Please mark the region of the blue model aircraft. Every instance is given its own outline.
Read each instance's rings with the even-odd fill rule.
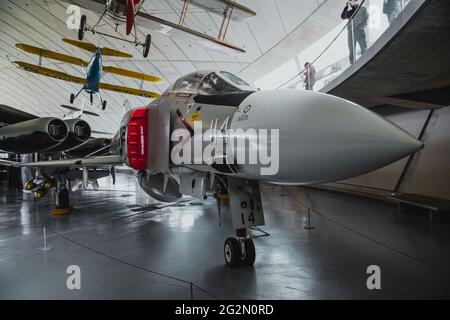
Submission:
[[[86,80],[83,86],[77,94],[72,93],[70,96],[70,103],[72,104],[78,96],[83,90],[90,94],[90,99],[91,105],[93,102],[93,94],[97,94],[100,100],[103,111],[106,107],[107,101],[102,99],[99,88],[100,81],[102,77],[102,50],[99,48],[97,48],[87,67],[86,72]]]
[[[27,71],[54,78],[74,83],[78,83],[83,85],[77,94],[70,94],[70,103],[72,104],[82,91],[89,93],[91,105],[93,102],[93,94],[98,95],[103,111],[106,107],[106,100],[103,100],[100,93],[100,89],[152,98],[160,97],[158,93],[139,89],[105,83],[100,82],[105,73],[110,73],[118,75],[141,80],[141,87],[144,81],[151,82],[161,82],[160,77],[110,66],[104,66],[102,63],[102,56],[111,56],[127,58],[134,57],[130,54],[109,48],[100,48],[90,43],[67,39],[61,39],[65,42],[69,44],[93,53],[93,55],[89,62],[76,57],[25,44],[16,44],[17,48],[26,52],[39,56],[39,65],[30,64],[26,62],[18,61],[13,62],[16,66]],[[84,78],[68,74],[57,70],[47,68],[41,66],[42,57],[82,66],[86,68],[86,77]]]

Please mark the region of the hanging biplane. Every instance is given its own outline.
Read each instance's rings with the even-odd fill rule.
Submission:
[[[98,95],[103,111],[106,107],[106,100],[102,99],[99,89],[107,90],[134,95],[153,98],[159,97],[159,93],[133,88],[105,83],[100,82],[104,73],[110,73],[118,75],[141,80],[141,86],[143,81],[152,82],[161,82],[160,77],[110,66],[103,66],[102,61],[102,55],[118,57],[132,58],[131,54],[108,48],[100,48],[90,43],[67,39],[62,40],[67,43],[88,51],[94,53],[89,63],[80,58],[29,45],[25,44],[16,44],[17,48],[25,52],[39,56],[39,64],[36,65],[20,61],[13,61],[13,64],[24,70],[42,75],[74,83],[84,84],[77,94],[72,93],[70,97],[70,103],[72,104],[81,92],[85,91],[90,94],[90,101],[92,106],[94,94]],[[81,66],[86,68],[86,78],[83,78],[41,66],[42,57],[67,63]]]
[[[85,31],[88,31],[117,39],[126,41],[143,47],[143,56],[147,58],[151,42],[151,35],[147,34],[144,43],[138,40],[137,24],[141,26],[168,36],[175,38],[194,41],[204,47],[227,53],[241,53],[246,51],[243,48],[226,41],[225,37],[231,20],[238,21],[242,21],[248,18],[256,15],[256,13],[250,9],[231,0],[183,0],[184,4],[180,14],[180,18],[178,23],[171,22],[149,14],[142,9],[145,0],[64,0],[62,1],[76,5],[100,14],[99,18],[93,26],[89,26],[85,15],[81,16],[78,37],[79,41],[83,40]],[[209,12],[223,16],[223,18],[218,36],[214,37],[198,31],[189,28],[184,25],[190,4]],[[118,34],[118,25],[125,23],[127,37],[134,30],[134,39],[131,41],[121,34],[118,36],[107,33],[100,30],[100,24],[105,16],[111,19],[116,26],[115,30]]]

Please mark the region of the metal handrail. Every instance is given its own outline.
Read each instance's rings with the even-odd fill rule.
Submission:
[[[333,39],[325,48],[310,64],[313,65],[316,61],[322,57],[325,52],[333,45],[342,33],[347,28],[349,24],[353,24],[353,20],[356,15],[365,2],[367,0],[362,0],[359,6],[349,20],[345,25]],[[288,80],[276,88],[276,89],[280,89],[288,84],[293,80],[302,74],[306,71],[308,67],[304,68],[299,72]],[[353,31],[353,26],[352,29]]]

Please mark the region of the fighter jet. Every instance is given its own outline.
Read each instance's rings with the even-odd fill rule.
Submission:
[[[341,180],[366,173],[394,162],[421,149],[423,144],[405,131],[362,106],[337,97],[321,93],[289,89],[283,90],[257,91],[254,87],[235,75],[224,71],[197,71],[181,77],[158,98],[146,106],[133,109],[125,115],[111,145],[111,156],[40,162],[24,165],[45,166],[94,167],[100,165],[126,164],[137,171],[138,182],[144,191],[157,200],[171,202],[185,194],[202,200],[212,195],[220,201],[228,198],[235,235],[225,240],[224,255],[226,266],[253,265],[255,258],[255,246],[247,229],[264,225],[264,209],[261,202],[260,182],[282,185],[308,185]]]
[[[61,119],[54,117],[38,117],[29,113],[4,105],[0,106],[0,150],[8,153],[21,154],[23,159],[29,161],[33,159],[33,154],[39,154],[40,159],[47,158],[59,159],[63,157],[84,157],[92,155],[104,155],[109,154],[111,139],[105,138],[91,138],[91,128],[87,122],[79,118]],[[92,168],[84,172],[78,168],[40,168],[36,172],[26,171],[30,168],[22,168],[22,177],[26,177],[23,188],[24,192],[33,193],[36,200],[43,197],[53,188],[58,189],[59,200],[58,205],[68,208],[68,190],[64,187],[69,186],[74,191],[79,188],[84,177],[84,185],[90,184],[98,188],[97,180],[110,175],[114,175],[113,168],[106,167]]]

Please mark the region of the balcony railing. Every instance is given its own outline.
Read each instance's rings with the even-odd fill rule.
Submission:
[[[402,12],[407,8],[410,3],[418,0],[361,0],[357,9],[352,16],[336,29],[336,33],[330,42],[326,43],[315,52],[311,56],[310,62],[313,68],[306,67],[294,76],[289,79],[278,87],[313,90],[318,92],[357,62],[377,41],[386,31],[402,17]],[[308,82],[308,75],[313,80]]]

